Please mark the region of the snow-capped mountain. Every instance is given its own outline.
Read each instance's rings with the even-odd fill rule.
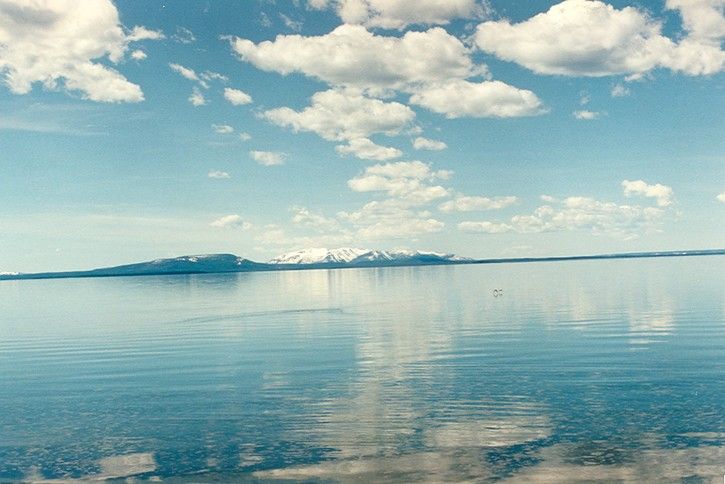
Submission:
[[[382,251],[378,250],[354,248],[339,248],[335,249],[317,248],[312,248],[285,253],[270,260],[269,264],[319,264],[362,265],[381,263],[432,262],[463,261],[467,259],[448,254],[421,251],[399,250]]]
[[[369,251],[365,249],[351,248],[325,249],[327,248],[310,248],[286,253],[269,260],[269,264],[304,264],[327,263],[348,263]]]

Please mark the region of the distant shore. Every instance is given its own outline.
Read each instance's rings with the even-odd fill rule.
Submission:
[[[54,279],[71,278],[114,277],[209,274],[286,271],[297,270],[361,268],[406,267],[448,265],[524,263],[614,259],[707,256],[725,255],[725,249],[707,249],[703,250],[694,250],[624,253],[589,255],[480,259],[471,259],[412,262],[398,261],[362,263],[322,263],[300,264],[281,264],[259,263],[239,258],[230,254],[223,254],[218,257],[234,257],[238,261],[243,261],[227,267],[207,268],[180,268],[168,267],[161,269],[155,268],[156,261],[83,271],[50,272],[38,273],[8,273],[0,274],[0,281],[7,280]],[[161,260],[172,262],[190,257]]]

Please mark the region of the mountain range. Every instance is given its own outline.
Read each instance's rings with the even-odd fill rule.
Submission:
[[[401,250],[384,251],[367,249],[349,248],[328,249],[324,248],[311,248],[283,254],[270,260],[268,264],[337,264],[356,265],[382,264],[394,262],[403,262],[415,264],[430,263],[444,263],[465,261],[470,259],[459,257],[452,254],[447,254],[432,252]]]
[[[57,278],[189,274],[318,269],[435,265],[458,264],[476,264],[605,259],[688,256],[725,255],[725,249],[688,250],[684,251],[649,252],[551,257],[538,257],[495,259],[471,259],[449,254],[424,251],[395,250],[387,251],[353,248],[326,249],[322,248],[314,248],[285,253],[265,263],[256,262],[231,254],[210,254],[158,259],[151,261],[82,271],[32,273],[0,272],[0,280]]]
[[[400,250],[386,251],[352,248],[325,249],[321,248],[313,248],[283,254],[265,263],[256,262],[231,254],[208,254],[159,259],[151,261],[82,271],[35,273],[31,274],[24,273],[0,272],[0,279],[25,279],[116,276],[213,273],[292,270],[323,268],[367,267],[433,265],[472,262],[473,260],[442,253]]]

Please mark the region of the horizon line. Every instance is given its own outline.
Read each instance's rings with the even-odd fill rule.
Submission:
[[[7,280],[59,279],[70,278],[115,277],[208,274],[222,274],[252,272],[267,272],[297,270],[373,268],[481,264],[525,263],[538,262],[555,262],[585,260],[641,258],[676,257],[719,255],[725,255],[725,247],[715,249],[694,249],[636,252],[559,256],[497,258],[479,259],[467,258],[460,260],[445,259],[439,262],[413,262],[366,263],[324,262],[283,264],[253,261],[230,253],[198,254],[156,259],[151,260],[85,270],[24,273],[0,273],[0,281]],[[258,265],[256,269],[247,270],[215,271],[163,271],[133,274],[117,273],[96,273],[96,271],[104,271],[158,261],[169,261],[186,257],[197,257],[202,255],[206,256],[223,255],[230,255]]]

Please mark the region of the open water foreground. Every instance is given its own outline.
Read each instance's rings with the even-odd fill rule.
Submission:
[[[138,478],[186,481],[293,481],[576,482],[580,481],[669,482],[724,482],[725,454],[725,256],[704,257],[243,273],[235,274],[12,281],[0,281],[0,481]]]

